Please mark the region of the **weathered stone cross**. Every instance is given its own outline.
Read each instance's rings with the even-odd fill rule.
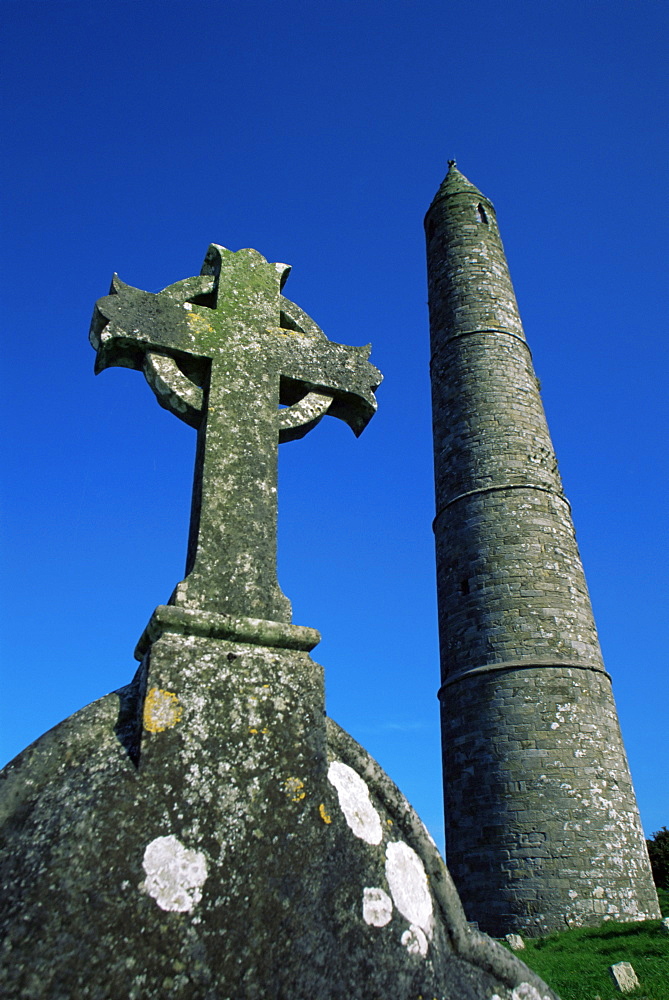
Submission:
[[[278,442],[303,436],[327,413],[345,420],[358,436],[376,410],[374,392],[383,377],[367,359],[371,347],[351,347],[330,342],[317,325],[298,307],[280,294],[290,267],[269,262],[255,250],[232,251],[211,244],[199,276],[182,280],[153,295],[125,284],[115,275],[109,295],[96,302],[89,339],[97,352],[96,373],[114,364],[143,371],[160,404],[198,430],[191,522],[185,578],[176,590],[170,603],[191,610],[285,622],[290,622],[290,603],[278,586],[276,573],[277,472]]]

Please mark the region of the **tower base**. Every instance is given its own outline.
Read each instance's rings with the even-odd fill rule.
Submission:
[[[447,832],[447,861],[469,919],[478,921],[482,930],[497,937],[513,931],[530,936],[611,920],[628,921],[659,918],[660,912],[650,870],[608,675],[602,671],[571,666],[491,665],[452,679],[441,690]]]

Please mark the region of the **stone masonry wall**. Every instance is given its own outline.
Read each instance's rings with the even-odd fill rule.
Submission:
[[[477,919],[485,931],[499,937],[512,928],[530,936],[574,925],[597,923],[606,918],[635,920],[655,916],[656,898],[647,874],[645,846],[608,677],[600,671],[541,667],[476,674],[446,687],[442,695],[445,797],[448,820],[448,862],[470,919]]]
[[[461,493],[493,485],[532,484],[562,495],[562,486],[526,341],[499,330],[473,331],[446,339],[439,345],[432,358],[435,411],[446,411],[450,419],[436,423],[435,447],[440,455],[437,485],[443,508]]]
[[[564,496],[530,355],[521,323],[492,204],[455,169],[450,171],[426,216],[436,496],[435,528],[442,681],[441,697],[448,863],[469,917],[490,933],[501,935],[513,930],[536,935],[569,924],[596,923],[606,918],[639,919],[660,915],[608,677],[604,668],[568,504]]]
[[[481,330],[487,327],[504,328],[524,340],[523,330],[492,203],[471,186],[465,191],[439,192],[426,218],[429,259],[428,284],[430,295],[431,325],[433,351],[440,346],[442,335],[447,331]],[[433,306],[438,306],[438,314],[433,312]]]
[[[436,529],[437,570],[442,667],[442,681],[463,670],[510,661],[559,661],[601,668],[601,657],[594,622],[567,504],[555,496],[540,490],[523,488],[477,493],[454,504],[441,515]]]

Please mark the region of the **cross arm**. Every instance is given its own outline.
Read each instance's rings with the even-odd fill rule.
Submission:
[[[280,362],[281,378],[281,401],[288,404],[293,403],[308,391],[332,397],[332,403],[327,411],[329,415],[337,417],[347,423],[358,437],[378,408],[374,394],[382,380],[382,374],[368,360],[372,345],[358,347],[339,344],[296,331],[274,330],[283,350]]]
[[[180,281],[155,294],[128,285],[114,275],[109,294],[96,302],[89,335],[90,342],[96,351],[96,374],[111,365],[143,370],[146,353],[154,350],[179,360],[189,378],[194,375],[195,359],[199,354],[196,331],[191,319],[192,304],[212,291],[215,279],[211,276],[198,276]]]

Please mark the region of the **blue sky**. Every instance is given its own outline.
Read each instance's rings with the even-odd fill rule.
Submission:
[[[60,719],[132,678],[134,645],[152,612],[183,575],[195,433],[159,407],[140,373],[114,368],[95,378],[87,333],[94,301],[107,292],[113,270],[133,285],[153,291],[198,272],[209,242],[255,249],[294,268],[285,291],[338,343],[373,343],[372,359],[384,373],[377,415],[358,441],[342,422],[326,419],[308,437],[280,449],[280,582],[293,603],[295,621],[323,632],[315,657],[325,666],[328,711],[375,756],[409,797],[440,843],[443,837],[437,700],[438,660],[431,518],[433,513],[426,293],[422,218],[451,158],[494,201],[577,532],[647,835],[669,821],[668,792],[666,343],[667,279],[666,5],[658,0],[406,2],[110,2],[103,4],[4,0],[3,20],[4,326],[2,413],[8,447],[3,466],[5,538],[2,557],[3,692],[2,760],[7,760]]]

